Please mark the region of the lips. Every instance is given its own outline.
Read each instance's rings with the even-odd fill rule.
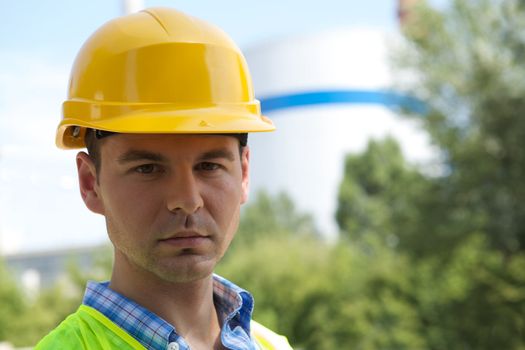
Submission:
[[[198,246],[207,242],[211,240],[209,236],[200,234],[192,231],[187,232],[181,232],[160,240],[159,241],[164,244],[181,247],[185,247],[185,248]]]
[[[160,238],[161,241],[168,240],[176,239],[189,238],[207,238],[208,236],[195,231],[181,231],[161,239]]]

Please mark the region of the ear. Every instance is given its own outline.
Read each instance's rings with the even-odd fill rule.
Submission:
[[[248,146],[244,146],[241,156],[242,181],[242,185],[241,190],[242,190],[241,199],[241,204],[243,204],[248,200],[249,190],[249,165],[250,151]]]
[[[99,194],[99,188],[97,180],[97,174],[95,166],[91,157],[86,152],[79,152],[76,157],[76,161],[78,174],[79,184],[81,196],[87,208],[96,213],[104,215],[104,208],[103,203]]]

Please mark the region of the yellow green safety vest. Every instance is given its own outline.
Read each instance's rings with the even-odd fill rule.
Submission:
[[[81,305],[75,313],[67,317],[61,324],[38,343],[34,350],[46,350],[50,349],[57,350],[63,349],[86,350],[142,350],[146,349],[143,345],[101,313],[95,309],[85,305]],[[254,321],[251,322],[252,334],[261,350],[292,350],[286,338],[275,333]]]

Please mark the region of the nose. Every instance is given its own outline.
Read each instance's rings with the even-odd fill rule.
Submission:
[[[200,188],[197,180],[191,170],[182,172],[178,172],[172,176],[172,179],[167,190],[168,195],[167,200],[167,209],[172,212],[180,211],[187,215],[193,214],[203,207],[203,199],[200,192]]]

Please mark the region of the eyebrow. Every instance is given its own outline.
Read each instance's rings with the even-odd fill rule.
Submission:
[[[146,160],[158,162],[167,162],[167,158],[161,154],[148,151],[138,150],[129,150],[118,158],[117,161],[120,163],[125,163],[142,160]]]
[[[141,150],[129,150],[119,157],[117,160],[120,164],[131,162],[145,160],[157,162],[167,162],[168,160],[166,157],[159,153]],[[204,161],[212,159],[223,158],[233,162],[235,158],[234,154],[230,151],[225,149],[218,149],[216,150],[212,150],[204,153],[198,157],[198,161]]]

